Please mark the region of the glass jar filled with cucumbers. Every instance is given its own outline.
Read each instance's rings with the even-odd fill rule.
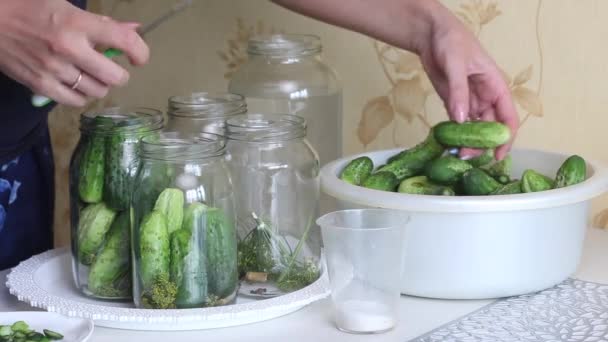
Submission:
[[[142,137],[139,155],[140,162],[133,188],[131,217],[134,282],[133,296],[136,307],[150,309],[195,308],[223,305],[234,303],[238,286],[237,269],[237,242],[233,188],[225,160],[225,139],[218,135],[203,133],[196,136],[178,132],[164,132],[157,136]]]
[[[80,125],[81,137],[73,154],[70,165],[70,195],[73,274],[76,287],[86,295],[103,299],[130,299],[132,290],[131,279],[129,212],[131,186],[137,170],[136,156],[141,136],[158,134],[163,124],[162,113],[154,109],[115,107],[81,114]]]
[[[249,114],[233,117],[227,121],[227,158],[237,196],[236,204],[239,240],[238,247],[238,268],[241,279],[240,294],[260,298],[272,297],[303,288],[317,280],[320,275],[319,263],[321,242],[319,230],[313,228],[318,209],[320,187],[318,155],[306,139],[306,121],[298,116],[286,114]]]

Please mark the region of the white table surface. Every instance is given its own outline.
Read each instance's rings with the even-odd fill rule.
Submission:
[[[337,330],[332,323],[331,310],[328,300],[320,301],[289,315],[269,321],[244,326],[222,329],[182,332],[145,332],[111,329],[96,327],[90,341],[132,342],[139,341],[153,342],[158,341],[206,341],[210,342],[229,341],[259,341],[272,342],[329,341],[333,342],[352,341],[387,341],[404,342],[478,309],[492,301],[488,300],[464,301],[434,300],[402,296],[399,305],[399,324],[393,331],[378,335],[354,335],[343,333]],[[584,254],[578,271],[574,276],[580,279],[608,284],[608,231],[589,229],[586,239]],[[5,288],[0,291],[0,311],[30,311],[38,310],[18,301]],[[7,271],[1,271],[0,278],[5,282]]]

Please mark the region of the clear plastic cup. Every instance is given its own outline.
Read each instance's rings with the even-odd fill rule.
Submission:
[[[411,218],[402,211],[382,209],[360,209],[333,212],[318,218],[317,223],[321,228],[331,287],[335,322],[338,329],[346,332],[363,334],[380,333],[393,329],[397,322],[396,306],[400,297],[401,277],[403,268],[405,228]]]

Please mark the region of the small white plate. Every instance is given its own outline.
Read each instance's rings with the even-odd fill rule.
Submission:
[[[0,312],[0,325],[11,325],[15,322],[19,321],[23,321],[29,325],[31,329],[41,333],[46,329],[62,334],[65,338],[60,342],[83,342],[89,339],[95,326],[91,320],[82,318],[71,318],[59,314],[47,312],[30,312],[18,311],[16,312]]]

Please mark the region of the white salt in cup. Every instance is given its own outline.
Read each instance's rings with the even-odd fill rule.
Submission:
[[[384,209],[360,209],[333,212],[318,218],[317,223],[321,228],[331,288],[335,322],[338,329],[351,333],[365,334],[386,332],[394,328],[397,322],[396,306],[400,297],[400,287],[404,256],[404,240],[405,228],[409,221],[409,215],[401,211]]]

